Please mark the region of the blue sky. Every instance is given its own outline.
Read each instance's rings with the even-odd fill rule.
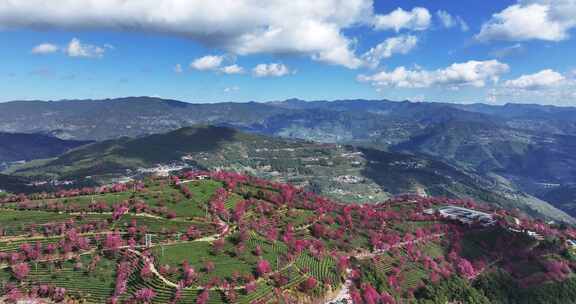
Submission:
[[[427,1],[313,0],[273,0],[264,2],[251,0],[193,1],[167,0],[87,0],[63,1],[35,0],[23,1],[0,0],[0,81],[1,101],[28,99],[56,100],[149,95],[194,102],[245,101],[267,101],[297,98],[309,100],[363,98],[375,99],[502,103],[519,102],[565,105],[576,105],[576,63],[575,56],[576,0],[462,1],[441,0]]]

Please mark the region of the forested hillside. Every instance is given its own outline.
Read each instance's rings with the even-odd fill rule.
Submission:
[[[184,166],[210,170],[224,169],[250,173],[264,178],[293,183],[318,193],[341,201],[356,202],[380,202],[392,196],[409,193],[430,196],[444,196],[454,198],[471,198],[511,209],[518,208],[529,214],[562,221],[573,222],[572,218],[547,203],[476,174],[431,158],[350,146],[277,138],[241,132],[227,127],[196,126],[134,139],[124,138],[96,143],[79,148],[49,162],[14,170],[13,174],[37,178],[71,179],[83,182],[88,175],[91,182],[107,183],[115,177],[133,176],[142,168],[149,168],[161,164],[180,163]]]

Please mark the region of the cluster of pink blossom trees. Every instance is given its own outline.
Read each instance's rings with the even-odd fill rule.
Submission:
[[[0,204],[19,202],[24,202],[34,200],[46,200],[60,198],[69,198],[81,196],[96,195],[111,193],[125,192],[133,189],[137,191],[142,191],[144,188],[144,184],[139,181],[123,184],[122,183],[114,184],[109,186],[91,187],[87,187],[72,189],[63,189],[49,193],[45,192],[29,194],[30,195],[24,194],[13,195],[0,199]]]
[[[396,304],[396,301],[388,292],[384,291],[380,294],[370,283],[363,283],[360,290],[354,289],[350,292],[350,296],[353,304]]]
[[[5,262],[11,265],[26,261],[41,261],[49,258],[57,254],[61,254],[61,258],[72,258],[80,252],[85,251],[90,249],[93,242],[88,237],[84,237],[77,233],[75,229],[70,229],[65,232],[64,237],[60,239],[57,243],[50,243],[44,244],[38,241],[34,243],[22,243],[19,247],[17,251],[9,253],[10,252],[0,252],[0,262]]]
[[[228,211],[225,206],[225,204],[229,196],[229,192],[223,188],[218,188],[209,203],[209,209],[212,215],[216,217],[226,218],[226,219],[230,218]]]
[[[21,281],[25,279],[28,275],[30,271],[30,269],[28,263],[20,263],[13,265],[12,265],[11,269],[14,276],[17,280]]]
[[[45,299],[49,299],[55,302],[62,302],[66,297],[67,291],[65,288],[52,286],[53,285],[42,284],[35,286],[33,286],[29,289],[26,292],[20,289],[15,285],[9,283],[5,285],[3,292],[5,296],[3,300],[7,303],[43,303]]]
[[[318,283],[317,279],[313,276],[309,276],[301,285],[301,289],[305,292],[309,292],[313,290],[313,289],[317,287]]]
[[[110,303],[117,303],[120,296],[122,296],[127,290],[127,286],[128,280],[130,276],[136,268],[140,260],[129,255],[126,255],[122,261],[117,264],[116,275],[115,287],[113,295],[109,300]]]
[[[542,265],[545,271],[533,273],[520,279],[519,286],[523,288],[529,288],[547,282],[551,281],[560,282],[565,280],[572,274],[572,270],[570,266],[566,261],[558,260],[552,260],[548,260],[542,261]]]
[[[225,185],[226,189],[231,191],[235,190],[239,183],[247,183],[251,181],[251,180],[248,176],[234,172],[217,171],[209,173],[210,177],[215,180],[222,181]]]
[[[197,304],[207,304],[207,303],[210,298],[209,290],[207,289],[206,289],[202,291],[197,298],[196,303]]]
[[[425,209],[440,205],[456,205],[472,208],[488,209],[469,200],[407,196],[393,199],[378,205],[361,204],[355,205],[344,205],[288,185],[279,184],[231,172],[186,172],[183,176],[170,178],[171,187],[179,189],[178,197],[193,198],[193,193],[182,181],[206,176],[224,183],[225,187],[218,189],[208,203],[208,209],[215,224],[237,226],[238,240],[234,248],[234,254],[241,258],[245,253],[249,233],[256,232],[270,243],[281,241],[288,246],[288,251],[278,259],[284,264],[305,252],[319,260],[327,256],[332,256],[341,275],[350,271],[355,283],[350,293],[354,303],[376,304],[396,302],[388,292],[380,292],[368,282],[363,282],[362,274],[351,257],[367,253],[369,257],[388,252],[399,261],[386,276],[387,286],[392,293],[401,291],[405,280],[403,271],[406,263],[420,263],[427,272],[429,281],[433,283],[456,274],[467,279],[473,279],[484,269],[485,260],[468,260],[460,255],[464,228],[440,219],[434,214],[423,214]],[[25,280],[29,270],[27,262],[41,259],[45,254],[78,252],[100,245],[103,252],[116,258],[126,244],[134,249],[146,231],[145,226],[137,226],[135,221],[123,226],[126,232],[118,230],[88,239],[81,234],[106,229],[107,223],[78,224],[71,222],[43,226],[45,233],[63,235],[62,240],[56,244],[22,244],[15,254],[0,253],[0,261],[9,261],[15,279]],[[73,204],[32,202],[29,197],[20,196],[10,199],[18,202],[18,208],[70,212],[112,212],[112,221],[118,222],[124,215],[130,212],[160,215],[170,219],[177,216],[160,198],[154,208],[139,199],[133,198],[115,204],[96,202],[84,207]],[[211,279],[197,299],[197,303],[207,303],[211,286],[219,286],[228,301],[234,302],[238,295],[233,286],[243,280],[245,292],[249,293],[257,289],[254,278],[240,278],[239,273],[234,279]],[[572,273],[571,265],[561,260],[548,260],[542,265],[546,274],[527,278],[522,284],[528,286],[539,280],[562,281]],[[182,290],[198,282],[198,272],[185,261],[181,268],[162,266],[159,273],[166,275],[182,272],[172,300],[175,304],[182,296]],[[114,303],[127,292],[127,279],[137,267],[138,260],[125,255],[117,265],[115,292],[109,302]],[[288,277],[279,273],[274,273],[262,247],[256,246],[252,253],[257,261],[255,269],[258,276],[272,280],[279,289],[288,282]],[[42,195],[43,199],[54,197],[71,198],[77,196],[113,192],[129,191],[132,185],[138,191],[146,191],[142,184],[130,185],[116,185],[106,188],[87,188]],[[526,219],[518,226],[553,237],[576,237],[576,231],[571,229],[556,229],[540,221]],[[420,241],[438,241],[438,235],[448,235],[443,244],[450,250],[450,254],[433,258],[427,256],[419,245]],[[308,277],[299,286],[301,291],[309,292],[324,284],[334,284],[325,278],[319,282],[307,269],[301,269]],[[140,303],[149,303],[155,298],[155,291],[144,287],[132,295],[133,300]],[[393,224],[402,223],[436,222],[436,224],[404,230],[389,228]],[[180,239],[186,240],[199,238],[203,233],[191,224]],[[296,226],[285,222],[286,217],[298,217],[301,211],[311,211],[305,220]],[[212,254],[219,255],[224,253],[225,239],[221,238],[212,243]],[[233,191],[245,197],[232,208],[226,208],[226,203]],[[139,272],[143,279],[152,277],[151,261],[147,261]],[[202,269],[207,273],[215,271],[215,263],[206,259]],[[359,235],[367,238],[370,245],[354,247]],[[257,196],[249,195],[248,184],[261,187]],[[515,257],[538,259],[538,253],[530,252]],[[500,218],[511,215],[507,211],[491,210]],[[506,228],[509,222],[499,221]],[[52,294],[60,294],[53,289]],[[279,297],[283,293],[278,289]]]
[[[139,290],[134,294],[134,297],[137,302],[138,303],[147,304],[151,303],[156,294],[153,289],[147,288],[143,288]]]
[[[264,276],[271,272],[272,270],[270,263],[266,260],[261,258],[262,259],[259,259],[256,266],[256,270],[259,276],[263,277]]]
[[[191,286],[198,279],[198,275],[194,268],[190,266],[188,261],[184,261],[182,267],[183,278],[183,282],[182,282],[184,286]]]

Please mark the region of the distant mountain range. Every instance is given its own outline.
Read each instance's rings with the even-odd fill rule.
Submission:
[[[472,173],[491,184],[501,185],[517,192],[525,192],[543,199],[551,198],[546,194],[555,188],[576,184],[576,108],[514,104],[499,106],[480,104],[467,105],[443,103],[376,101],[372,100],[304,101],[295,99],[265,103],[232,103],[196,104],[146,97],[134,97],[108,100],[75,100],[51,102],[35,101],[17,101],[0,104],[0,131],[50,134],[62,139],[85,140],[115,140],[106,145],[132,143],[141,137],[199,124],[225,126],[262,135],[314,141],[322,143],[349,145],[436,159]],[[124,160],[114,165],[123,171],[128,161]],[[574,209],[564,209],[576,216]],[[563,204],[549,201],[561,208]],[[113,165],[102,165],[106,169]]]
[[[92,140],[104,140],[128,136],[133,137],[170,131],[183,127],[198,124],[214,124],[230,122],[240,125],[250,125],[268,117],[286,112],[285,109],[266,104],[252,103],[191,104],[178,101],[144,97],[107,100],[76,100],[52,102],[32,101],[21,101],[0,103],[0,131],[9,132],[34,133],[49,133],[63,139]]]

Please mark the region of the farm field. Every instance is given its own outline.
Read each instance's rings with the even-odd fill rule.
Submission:
[[[444,300],[459,301],[472,298],[478,303],[489,303],[498,296],[490,293],[490,286],[500,279],[525,291],[516,295],[521,300],[540,286],[570,285],[574,277],[570,250],[560,241],[574,236],[572,228],[551,226],[527,219],[523,220],[523,229],[530,229],[546,236],[543,241],[531,238],[503,219],[494,226],[466,225],[423,211],[447,205],[482,208],[469,201],[409,196],[396,198],[379,204],[345,205],[291,186],[228,172],[189,172],[168,178],[149,178],[140,182],[20,196],[7,195],[3,198],[0,213],[0,279],[4,302],[12,302],[35,298],[68,303],[286,303],[439,303]],[[491,210],[496,218],[502,219],[513,216],[502,210]]]

